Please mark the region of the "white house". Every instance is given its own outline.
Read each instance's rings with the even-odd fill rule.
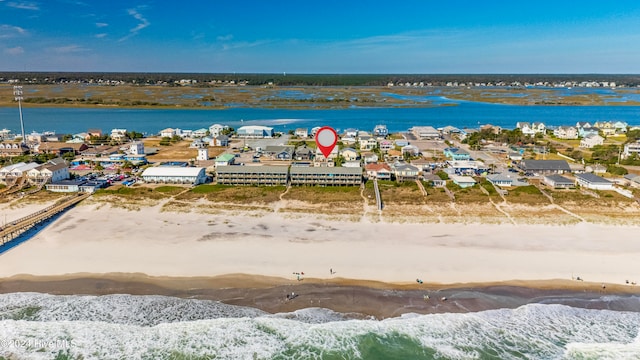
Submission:
[[[554,130],[554,136],[555,136],[560,139],[576,139],[579,137],[577,128],[576,127],[566,126],[560,126],[555,129]]]
[[[169,166],[148,167],[141,175],[145,182],[156,183],[169,183],[192,184],[197,185],[205,182],[207,177],[206,176],[204,167],[191,167]]]
[[[340,150],[340,155],[347,161],[354,161],[359,159],[359,155],[357,151],[355,149],[351,148],[342,148],[344,149]]]
[[[127,130],[125,129],[119,129],[115,128],[111,130],[111,138],[116,141],[124,141],[126,138],[127,134]]]
[[[220,124],[214,124],[209,127],[209,132],[211,137],[215,138],[220,135],[221,135],[223,130],[228,128],[228,126],[224,126]]]
[[[366,151],[375,149],[377,147],[378,143],[376,139],[370,136],[360,136],[359,139],[360,146],[360,150]]]
[[[604,141],[604,138],[596,134],[590,134],[581,139],[579,147],[584,148],[592,148],[597,145],[603,145]]]
[[[633,154],[636,154],[637,157],[640,152],[640,140],[636,140],[638,141],[632,143],[628,143],[624,145],[624,149],[622,155],[625,159]]]
[[[298,128],[296,129],[295,130],[294,135],[299,137],[302,138],[306,138],[309,136],[308,129],[306,128]]]
[[[167,128],[160,131],[160,136],[163,137],[173,137],[175,134],[176,136],[176,130],[172,128]]]
[[[139,141],[135,141],[130,144],[129,149],[129,154],[134,155],[143,155],[145,154],[144,150],[144,146],[143,142]]]
[[[610,181],[599,176],[595,175],[591,173],[584,173],[582,174],[576,174],[575,176],[577,184],[578,184],[589,189],[602,190],[614,190],[614,183]]]
[[[199,128],[201,129],[194,130],[191,135],[193,137],[197,138],[201,138],[207,136],[207,133],[208,129],[203,128]]]

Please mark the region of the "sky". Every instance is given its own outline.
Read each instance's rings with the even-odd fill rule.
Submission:
[[[361,0],[257,0],[253,1],[193,0],[126,0],[95,1],[83,0],[44,0],[40,1],[0,0],[0,71],[161,72],[206,73],[367,73],[371,74],[586,73],[640,74],[640,0],[597,1],[529,0]]]

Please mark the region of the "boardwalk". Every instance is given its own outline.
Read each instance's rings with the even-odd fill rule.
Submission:
[[[80,193],[73,196],[60,203],[57,203],[37,212],[11,222],[0,229],[0,237],[1,245],[4,245],[18,237],[21,234],[42,222],[70,208],[91,195],[90,193]]]

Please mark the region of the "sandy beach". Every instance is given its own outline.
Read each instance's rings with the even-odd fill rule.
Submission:
[[[281,213],[277,211],[245,211],[218,209],[209,213],[196,211],[180,212],[163,211],[161,205],[144,206],[132,211],[103,202],[88,202],[72,209],[34,234],[26,241],[1,255],[0,275],[3,279],[0,292],[35,291],[63,294],[85,293],[92,294],[115,293],[154,294],[215,299],[235,304],[256,306],[272,312],[312,306],[324,306],[340,311],[356,311],[383,317],[409,311],[427,312],[466,311],[505,306],[510,307],[561,293],[602,295],[601,284],[606,283],[608,292],[619,294],[639,293],[640,289],[626,283],[640,279],[636,262],[640,251],[640,239],[630,236],[638,227],[584,223],[558,226],[544,225],[415,223],[395,223],[360,221],[342,221],[322,215]],[[470,300],[430,305],[422,301],[424,295],[455,298],[460,291],[483,294]],[[9,209],[5,203],[1,210],[16,218],[44,205],[31,205]],[[283,301],[291,289],[311,296],[294,304]],[[401,301],[390,300],[389,291],[407,291],[396,295]],[[356,306],[355,297],[374,299]],[[491,291],[508,296],[499,300]],[[322,294],[333,303],[323,305]]]
[[[312,214],[286,214],[265,211],[241,212],[230,210],[212,214],[197,212],[166,212],[157,205],[130,211],[99,202],[80,205],[72,209],[19,246],[3,254],[0,276],[7,277],[19,274],[42,275],[58,275],[78,273],[141,273],[153,276],[214,276],[237,273],[296,279],[295,272],[304,273],[303,278],[331,279],[336,277],[403,284],[414,282],[418,278],[428,283],[450,284],[521,280],[568,280],[578,276],[586,281],[619,284],[640,279],[636,261],[640,251],[640,240],[630,235],[639,229],[631,226],[611,226],[587,223],[558,226],[541,225],[372,223],[364,221],[339,221]],[[32,209],[9,209],[15,218]]]

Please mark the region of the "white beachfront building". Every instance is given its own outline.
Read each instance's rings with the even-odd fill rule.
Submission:
[[[150,167],[144,170],[142,177],[145,182],[156,183],[169,183],[190,184],[197,185],[206,182],[207,176],[206,176],[204,167],[191,167],[169,166],[157,166],[155,167]]]

